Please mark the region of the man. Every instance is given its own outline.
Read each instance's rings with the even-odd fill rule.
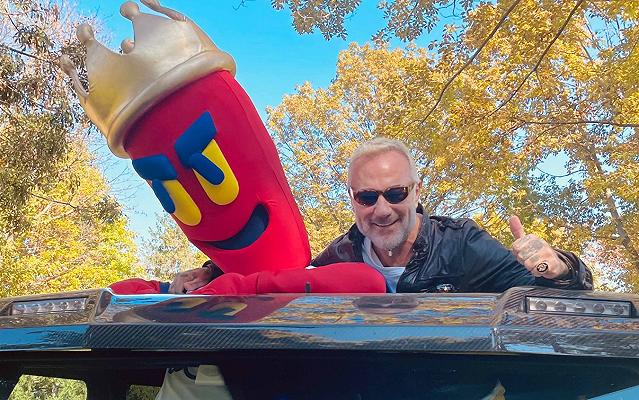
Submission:
[[[335,240],[310,263],[315,267],[344,262],[364,262],[378,270],[385,278],[388,292],[501,292],[514,286],[535,285],[572,289],[592,289],[592,275],[582,261],[572,253],[554,249],[536,235],[526,235],[518,217],[511,218],[510,227],[515,239],[511,252],[470,219],[457,219],[425,215],[418,199],[421,186],[413,159],[403,142],[386,138],[377,138],[360,145],[352,155],[349,166],[348,187],[356,223],[348,232]],[[210,267],[180,272],[171,285],[170,293],[181,293],[199,288],[218,276]]]
[[[471,220],[426,216],[418,202],[421,185],[414,162],[408,150],[401,142],[385,138],[377,138],[360,145],[351,157],[348,178],[349,193],[356,222],[347,233],[339,237],[311,262],[315,266],[348,261],[362,261],[375,268],[385,276],[388,292],[501,292],[513,286],[534,285],[573,289],[592,289],[592,275],[582,261],[572,253],[554,249],[536,235],[526,235],[518,217],[511,217],[510,227],[515,239],[511,252]]]

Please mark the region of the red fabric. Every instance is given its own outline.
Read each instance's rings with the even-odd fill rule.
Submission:
[[[386,293],[386,287],[385,279],[378,271],[363,263],[337,263],[313,269],[287,270],[274,272],[266,271],[244,276],[234,273],[228,273],[221,276],[200,289],[190,292],[194,294],[241,295],[273,293],[305,293],[308,287],[310,293]]]
[[[201,288],[188,293],[190,294],[227,295],[249,295],[271,293],[305,293],[307,289],[311,293],[385,293],[386,289],[385,279],[378,271],[363,263],[338,263],[312,269],[295,269],[272,272],[265,271],[244,276],[236,273],[226,273]],[[117,294],[151,294],[160,293],[160,281],[149,281],[135,278],[114,283],[109,287]]]
[[[171,94],[140,117],[128,132],[125,143],[125,149],[132,159],[161,154],[166,155],[178,174],[178,182],[184,187],[201,211],[202,219],[197,226],[188,226],[175,219],[189,240],[212,260],[225,272],[234,272],[246,275],[261,271],[273,271],[295,268],[304,268],[310,263],[310,250],[307,234],[299,211],[291,193],[275,147],[249,97],[233,77],[227,71],[218,71],[193,82]],[[217,131],[215,139],[239,182],[239,195],[233,202],[224,206],[217,205],[209,199],[196,177],[194,171],[182,165],[174,148],[175,141],[196,120],[206,111],[210,112]],[[257,205],[265,206],[269,218],[267,228],[255,242],[244,248],[236,250],[223,250],[212,246],[209,242],[225,240],[239,232]]]
[[[160,282],[153,280],[149,281],[137,278],[130,279],[124,280],[114,283],[109,286],[114,293],[119,294],[155,294],[160,293]]]
[[[246,276],[235,273],[225,273],[225,274],[215,279],[206,285],[190,293],[191,294],[224,295],[242,295],[257,294],[257,279],[259,275],[264,273],[256,273]]]

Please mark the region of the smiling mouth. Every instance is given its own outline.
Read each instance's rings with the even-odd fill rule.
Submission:
[[[266,208],[262,205],[257,205],[253,211],[248,221],[240,231],[232,237],[221,241],[200,241],[200,243],[204,243],[223,250],[238,250],[249,246],[257,240],[267,228],[269,220]]]
[[[376,227],[385,228],[393,225],[399,220],[396,220],[390,223],[386,224],[373,223],[373,225],[378,226]]]

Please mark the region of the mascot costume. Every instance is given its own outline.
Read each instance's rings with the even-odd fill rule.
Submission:
[[[61,58],[62,67],[72,79],[82,107],[106,138],[110,149],[116,156],[131,159],[135,171],[148,182],[164,210],[170,213],[189,240],[212,260],[225,274],[190,294],[252,294],[272,292],[302,293],[307,292],[385,292],[385,281],[378,272],[362,263],[344,263],[309,269],[310,253],[307,234],[299,211],[291,193],[275,147],[249,97],[234,78],[236,64],[230,55],[220,50],[200,28],[182,14],[162,6],[157,0],[141,0],[145,5],[161,15],[142,13],[136,3],[126,2],[120,7],[121,14],[133,23],[135,40],[123,40],[120,53],[112,52],[97,41],[90,26],[83,24],[78,27],[77,36],[87,50],[88,92],[81,83],[77,72],[68,57]],[[161,293],[168,286],[159,282],[132,279],[113,284],[112,289],[118,293]]]

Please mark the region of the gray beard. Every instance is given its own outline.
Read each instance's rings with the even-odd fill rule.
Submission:
[[[391,238],[380,243],[376,243],[371,237],[372,244],[377,248],[384,251],[387,251],[389,256],[392,256],[392,251],[400,247],[407,239],[410,232],[406,231],[401,235],[396,238]]]

